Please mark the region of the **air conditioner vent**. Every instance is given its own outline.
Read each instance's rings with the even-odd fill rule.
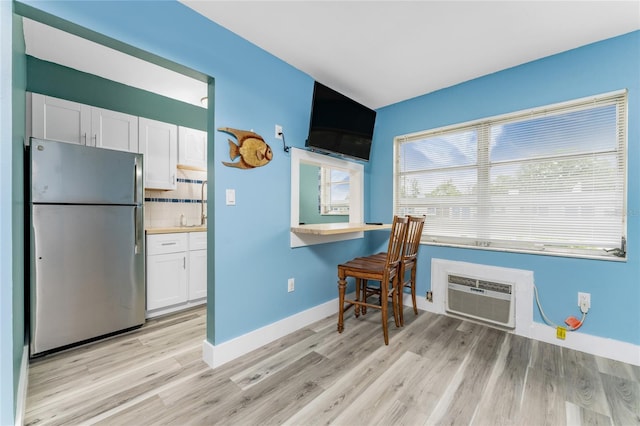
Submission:
[[[515,293],[513,289],[513,284],[492,281],[478,277],[472,277],[455,274],[448,274],[448,287],[446,301],[446,311],[452,313],[488,322],[509,328],[515,328]]]
[[[472,287],[476,287],[477,283],[476,279],[469,278],[455,275],[448,275],[448,282],[452,284],[464,285],[465,286]]]
[[[511,294],[512,290],[512,285],[493,282],[489,281],[479,280],[478,284],[478,288],[507,294]]]

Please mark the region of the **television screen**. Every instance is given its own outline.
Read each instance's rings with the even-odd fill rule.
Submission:
[[[333,90],[315,81],[311,115],[309,136],[306,143],[307,148],[341,155],[365,161],[369,160],[370,151],[376,112]]]

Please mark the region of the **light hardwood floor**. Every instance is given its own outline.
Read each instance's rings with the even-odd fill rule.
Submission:
[[[465,321],[422,311],[416,318],[411,309],[405,308],[405,327],[398,330],[390,320],[390,345],[384,346],[378,311],[354,319],[352,310],[345,315],[345,330],[341,335],[336,332],[337,315],[324,319],[212,371],[202,360],[201,348],[205,333],[205,307],[150,321],[140,330],[30,362],[26,425],[64,425],[87,424],[116,425],[280,425],[307,425],[324,424],[347,425],[420,425],[424,424],[477,425],[519,425],[640,424],[640,368],[543,343]]]

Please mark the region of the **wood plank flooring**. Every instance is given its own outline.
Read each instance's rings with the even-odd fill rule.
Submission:
[[[27,425],[321,425],[576,425],[585,424],[640,425],[640,367],[634,366],[539,342],[454,318],[422,312],[416,318],[410,308],[405,311],[405,327],[397,329],[390,320],[390,346],[384,346],[377,311],[356,319],[351,312],[345,316],[345,331],[339,335],[336,330],[337,316],[332,316],[256,350],[213,371],[202,360],[202,342],[205,337],[205,307],[151,320],[136,331],[31,361],[25,419]]]

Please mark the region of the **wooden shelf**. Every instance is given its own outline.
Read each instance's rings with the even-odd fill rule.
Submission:
[[[325,235],[331,235],[365,231],[382,230],[391,229],[391,224],[373,225],[361,223],[360,224],[352,223],[329,223],[327,224],[316,224],[300,225],[295,227],[291,227],[292,232],[300,234]]]

